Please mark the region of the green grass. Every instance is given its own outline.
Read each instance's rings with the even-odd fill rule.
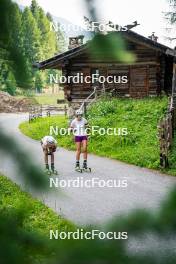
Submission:
[[[157,135],[157,126],[158,122],[165,114],[167,107],[168,99],[164,97],[162,98],[148,98],[140,100],[130,99],[117,99],[109,100],[105,99],[96,103],[97,104],[92,105],[88,113],[88,120],[90,125],[94,125],[106,128],[110,127],[115,128],[128,128],[128,136],[101,136],[97,134],[89,138],[89,152],[99,155],[119,160],[140,166],[155,169],[160,169],[159,162],[159,145]],[[49,134],[51,126],[67,127],[67,121],[64,117],[56,116],[49,118],[39,119],[30,124],[27,122],[20,125],[21,131],[26,135],[34,139],[40,140],[44,136]],[[75,148],[72,136],[62,136],[58,135],[57,138],[59,145],[73,150]],[[167,171],[171,174],[176,175],[176,146],[173,150],[171,158],[171,168]]]
[[[23,227],[27,230],[32,230],[40,233],[49,237],[49,229],[57,230],[55,229],[62,230],[74,230],[74,225],[70,222],[57,215],[57,214],[48,207],[38,200],[31,197],[31,195],[21,190],[20,187],[4,176],[0,175],[0,199],[1,197],[0,209],[5,208],[11,208],[17,209],[22,208],[26,208],[27,213],[27,217],[24,218]]]
[[[34,96],[34,97],[39,104],[46,105],[57,105],[57,99],[64,99],[64,95],[63,92],[61,92],[57,94],[45,94]]]
[[[57,94],[41,94],[35,95],[35,94],[32,96],[31,97],[35,99],[38,104],[47,105],[57,105],[58,107],[57,100],[58,99],[64,99],[64,93],[62,91]],[[18,99],[22,99],[27,97],[26,96],[20,95],[16,96],[14,96]]]
[[[59,240],[49,240],[49,234],[50,230],[69,231],[73,231],[77,228],[70,222],[57,215],[57,214],[38,200],[31,197],[31,195],[21,190],[20,187],[4,176],[0,175],[0,226],[1,234],[0,241],[1,245],[5,244],[4,253],[1,253],[1,257],[6,259],[10,253],[10,258],[16,257],[13,263],[31,263],[36,264],[49,262],[57,253],[57,248],[60,242]]]

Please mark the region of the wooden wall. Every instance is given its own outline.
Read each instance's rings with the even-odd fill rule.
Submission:
[[[133,64],[125,65],[117,61],[115,62],[110,58],[105,61],[90,58],[86,53],[81,54],[69,61],[69,64],[66,71],[71,75],[73,75],[79,72],[83,72],[84,76],[91,75],[91,70],[94,68],[99,69],[100,75],[108,76],[109,75],[128,75],[128,83],[124,84],[111,84],[105,83],[105,88],[109,91],[115,90],[115,94],[119,96],[128,96],[136,98],[139,98],[147,96],[155,96],[160,94],[162,90],[169,91],[170,87],[170,81],[172,81],[172,62],[159,52],[147,47],[140,44],[133,44],[134,45],[129,45],[129,47],[132,47],[130,51],[136,55],[136,60]],[[65,87],[71,91],[71,96],[73,100],[85,99],[93,90],[93,85],[84,83],[85,84],[71,84]],[[99,84],[99,88],[102,89],[103,88],[102,84]]]

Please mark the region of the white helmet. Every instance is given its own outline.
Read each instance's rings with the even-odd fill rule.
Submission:
[[[55,141],[53,137],[49,136],[48,135],[47,142],[48,144],[52,144],[56,142]]]
[[[79,109],[80,110],[78,110],[75,112],[76,116],[82,116],[83,115],[83,111]]]

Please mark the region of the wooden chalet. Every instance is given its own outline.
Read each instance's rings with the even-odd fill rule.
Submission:
[[[121,34],[127,45],[128,50],[135,54],[136,58],[135,62],[131,64],[125,64],[109,59],[108,61],[93,59],[88,52],[88,43],[84,44],[83,43],[82,35],[81,40],[75,38],[70,40],[69,50],[63,53],[36,64],[40,70],[51,69],[57,69],[62,70],[62,73],[66,76],[74,75],[79,72],[85,75],[91,75],[92,73],[99,72],[99,74],[104,76],[115,75],[128,75],[128,82],[123,84],[109,84],[105,83],[105,87],[102,87],[102,84],[95,84],[98,85],[99,90],[104,89],[108,91],[115,91],[116,96],[123,96],[137,98],[141,98],[147,96],[157,96],[163,93],[169,95],[172,91],[172,84],[173,74],[174,58],[176,54],[175,50],[168,47],[157,42],[157,38],[153,39],[147,38],[134,32],[129,30]],[[78,84],[73,83],[69,84],[65,84],[64,89],[66,98],[73,102],[80,102],[90,95],[94,88],[94,84]]]

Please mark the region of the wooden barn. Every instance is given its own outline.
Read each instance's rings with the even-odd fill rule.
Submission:
[[[159,43],[155,40],[142,36],[132,31],[129,30],[121,34],[126,43],[127,49],[135,55],[136,59],[134,63],[126,64],[109,59],[110,60],[101,60],[91,57],[88,51],[88,43],[84,44],[82,36],[75,38],[70,38],[69,50],[63,53],[36,64],[40,70],[51,69],[61,69],[64,76],[73,76],[78,73],[83,73],[84,76],[90,75],[94,73],[97,73],[106,77],[110,75],[117,76],[127,76],[129,82],[120,84],[110,83],[105,83],[105,85],[98,83],[68,83],[64,84],[65,97],[74,103],[83,101],[86,98],[91,94],[95,86],[98,86],[98,90],[104,89],[109,92],[113,91],[116,96],[121,96],[137,98],[141,98],[147,96],[157,96],[162,93],[171,94],[172,90],[173,69],[176,52],[172,49]]]

